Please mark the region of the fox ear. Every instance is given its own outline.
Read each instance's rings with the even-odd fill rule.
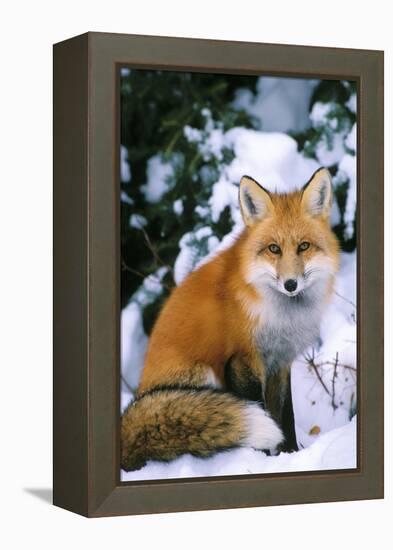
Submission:
[[[320,216],[327,219],[329,217],[332,204],[333,191],[332,190],[332,182],[330,174],[328,170],[324,168],[319,168],[313,175],[307,184],[303,187],[302,202],[302,206],[304,210],[313,216]]]
[[[249,226],[261,221],[271,215],[274,207],[269,194],[263,187],[254,180],[248,176],[243,176],[240,183],[239,198],[242,216],[245,224]]]

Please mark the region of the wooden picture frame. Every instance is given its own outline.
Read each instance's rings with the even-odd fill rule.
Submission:
[[[54,45],[54,414],[54,504],[88,517],[348,500],[383,498],[383,52],[373,51],[98,33],[88,33]],[[357,80],[358,86],[358,316],[359,400],[358,423],[358,467],[353,470],[147,481],[119,483],[119,291],[120,269],[118,121],[119,117],[118,68],[123,65],[144,68],[239,74],[259,74]]]

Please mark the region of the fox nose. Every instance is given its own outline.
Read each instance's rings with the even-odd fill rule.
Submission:
[[[297,281],[294,279],[287,279],[284,283],[284,287],[288,292],[292,292],[296,290],[297,286]]]

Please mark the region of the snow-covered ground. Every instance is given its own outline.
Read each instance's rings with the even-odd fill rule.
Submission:
[[[356,126],[339,126],[334,104],[316,103],[308,114],[308,104],[315,82],[298,79],[291,83],[289,79],[261,78],[256,96],[245,90],[239,90],[234,102],[236,107],[245,109],[260,120],[261,129],[233,128],[225,132],[212,118],[209,109],[202,110],[207,123],[203,130],[185,126],[184,133],[188,141],[195,144],[206,162],[213,158],[220,164],[220,173],[212,187],[211,196],[206,204],[199,206],[200,222],[194,231],[185,233],[179,243],[179,252],[174,267],[175,280],[178,285],[189,272],[229,245],[242,228],[238,202],[238,184],[242,175],[247,174],[258,180],[271,191],[289,192],[303,185],[320,165],[331,166],[333,162],[338,169],[333,181],[336,186],[349,180],[349,191],[344,216],[346,232],[350,238],[353,229],[356,201]],[[323,318],[319,341],[292,364],[292,389],[297,435],[300,452],[268,456],[252,449],[236,449],[206,459],[184,456],[168,464],[150,462],[138,472],[122,473],[122,480],[154,479],[352,468],[356,466],[356,298],[356,252],[341,255],[341,267],[337,278],[334,297]],[[161,279],[166,275],[162,267],[144,280],[122,313],[121,321],[122,409],[133,399],[132,391],[137,386],[148,341],[142,322],[143,308],[154,301],[162,291]],[[144,193],[147,200],[157,202],[173,185],[174,171],[156,155],[148,163]],[[295,140],[284,132],[312,126],[317,129],[326,119],[333,139],[322,140],[317,152],[317,160],[309,158],[299,151]],[[233,223],[232,231],[220,242],[212,231],[209,220],[216,221],[227,206],[230,210]],[[226,148],[233,152],[233,158],[227,165],[223,161],[223,152]],[[336,202],[332,211],[332,226],[340,221]],[[134,227],[143,226],[145,221],[133,216],[130,222]],[[356,111],[356,96],[351,96],[350,110]],[[179,199],[173,210],[181,213],[182,203]],[[175,153],[173,163],[181,162],[181,153]],[[121,167],[129,181],[131,176],[126,167]],[[128,159],[122,150],[122,165]],[[275,125],[273,113],[280,113]],[[205,174],[209,179],[207,164]]]
[[[120,472],[122,481],[218,476],[288,472],[297,472],[356,468],[356,417],[349,423],[322,435],[309,447],[294,453],[282,453],[277,456],[267,456],[264,452],[245,448],[222,452],[210,458],[197,458],[190,455],[184,455],[168,463],[156,462],[152,461],[139,471],[133,472]]]
[[[186,455],[170,463],[150,462],[138,472],[121,472],[122,481],[189,477],[231,475],[253,473],[266,473],[356,468],[356,416],[349,420],[356,408],[356,313],[354,305],[356,297],[356,254],[342,254],[341,269],[337,279],[335,296],[325,315],[321,329],[321,341],[293,363],[292,370],[292,390],[298,443],[301,450],[296,453],[268,456],[262,452],[251,449],[238,449],[221,453],[206,460]],[[130,347],[130,357],[134,364],[143,363],[143,349],[147,343],[134,302],[123,311],[122,321],[126,333],[133,336],[135,345]],[[125,408],[132,399],[132,394],[124,389],[121,396],[121,408]],[[137,384],[136,370],[132,370],[133,378],[128,380],[134,388]]]

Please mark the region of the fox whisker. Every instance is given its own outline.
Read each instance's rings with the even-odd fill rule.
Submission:
[[[312,275],[315,273],[323,271],[321,268],[313,267],[315,268],[310,268],[304,272],[304,279],[306,279],[306,280]]]

